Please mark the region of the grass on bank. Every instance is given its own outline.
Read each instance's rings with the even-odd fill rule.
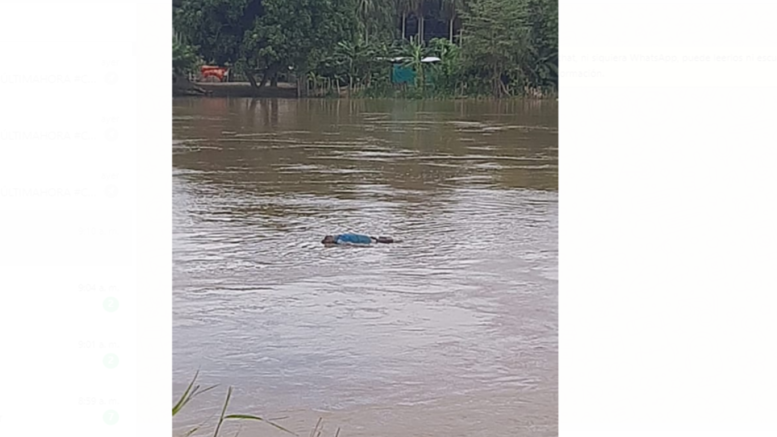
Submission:
[[[226,397],[217,422],[213,437],[217,437],[225,420],[254,421],[258,421],[263,422],[280,430],[289,434],[299,437],[299,435],[277,424],[272,421],[258,416],[246,414],[226,414],[227,410],[232,394],[232,386],[228,387]],[[219,385],[213,385],[202,389],[199,384],[195,385],[199,373],[198,369],[193,378],[182,395],[173,407],[172,412],[173,417],[180,413],[183,408],[194,398],[217,387]],[[182,437],[190,437],[199,430],[215,416],[213,415],[201,423],[185,433]],[[319,419],[309,437],[320,437],[323,430],[322,425],[322,418]],[[340,429],[338,427],[334,437],[339,437]],[[239,429],[235,437],[240,433]]]

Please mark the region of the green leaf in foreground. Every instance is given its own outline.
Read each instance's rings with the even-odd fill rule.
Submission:
[[[219,421],[217,425],[214,433],[214,437],[217,437],[221,426],[225,418],[225,414],[232,391],[231,385],[228,389],[228,391],[226,399],[220,416]]]
[[[200,391],[200,385],[193,386],[199,373],[199,369],[181,397],[174,407],[172,412],[174,416],[190,401],[198,395],[202,394],[217,387],[219,385],[212,385]]]
[[[172,412],[174,417],[188,401],[191,397],[190,393],[200,370],[198,369],[189,385],[181,397],[173,408]]]

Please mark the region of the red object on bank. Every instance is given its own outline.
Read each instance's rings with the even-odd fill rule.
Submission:
[[[223,81],[223,79],[228,73],[229,69],[221,67],[215,66],[206,66],[201,66],[201,75],[203,79],[207,79],[209,77],[216,77],[219,81]]]

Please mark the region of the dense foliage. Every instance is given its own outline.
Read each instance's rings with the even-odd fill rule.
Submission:
[[[188,73],[195,71],[202,61],[197,52],[197,48],[193,46],[183,43],[174,39],[173,42],[172,59],[173,77],[179,76],[183,76]]]
[[[282,76],[304,80],[309,91],[316,95],[339,94],[430,96],[484,95],[500,96],[556,94],[558,86],[558,0],[174,0],[174,29],[182,41],[174,42],[174,69],[186,69],[193,65],[187,50],[196,49],[196,56],[211,64],[233,67],[233,71],[256,87],[262,87],[269,80]],[[391,83],[391,59],[401,58],[403,63],[415,71],[415,86],[396,86]],[[433,63],[420,62],[427,56],[438,56],[442,61]]]

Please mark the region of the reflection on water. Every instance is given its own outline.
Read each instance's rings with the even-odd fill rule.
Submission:
[[[320,415],[330,424],[323,435],[334,435],[334,426],[342,427],[341,436],[557,436],[557,171],[557,107],[555,102],[391,101],[204,99],[174,99],[173,181],[174,197],[174,394],[180,394],[198,367],[202,383],[223,386],[192,401],[173,423],[178,434],[216,413],[229,384],[236,388],[229,411],[288,418],[279,422],[306,436]],[[404,243],[366,248],[326,248],[319,243],[323,235],[349,231],[394,236]],[[244,425],[241,435],[283,435],[264,424]]]

